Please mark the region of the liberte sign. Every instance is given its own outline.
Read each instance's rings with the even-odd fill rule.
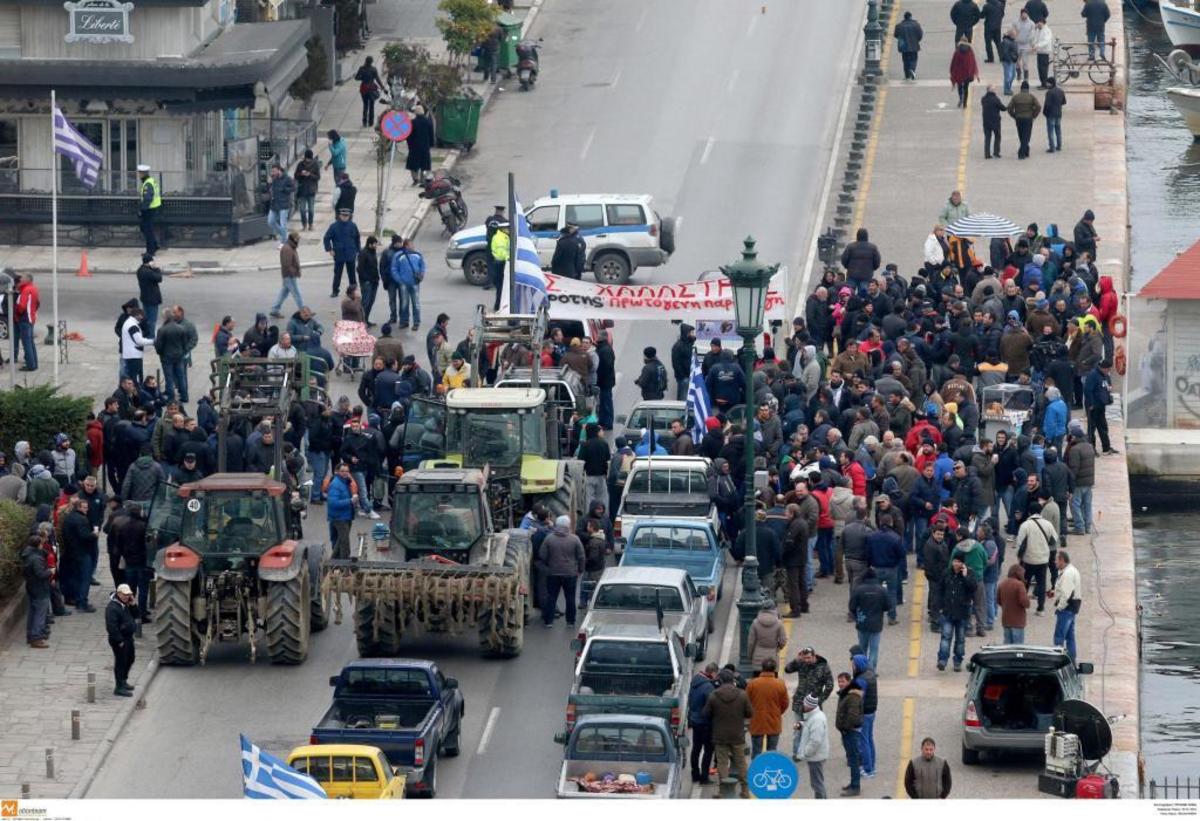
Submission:
[[[69,15],[69,33],[64,37],[67,43],[81,42],[104,43],[118,42],[123,43],[131,43],[135,40],[130,29],[129,15],[133,8],[133,3],[116,0],[80,0],[80,2],[67,2],[63,4]]]

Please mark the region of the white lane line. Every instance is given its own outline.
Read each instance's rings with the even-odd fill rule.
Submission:
[[[674,218],[675,222],[674,228],[675,232],[675,236],[677,239],[680,234],[684,219],[683,215],[678,215]]]
[[[733,90],[739,77],[740,70],[735,68],[731,73],[727,85],[727,92],[731,93]]]
[[[738,615],[736,603],[740,598],[742,588],[741,579],[741,569],[735,567],[735,574],[736,582],[734,586],[730,607],[725,633],[723,637],[719,662],[722,667],[729,662],[738,623]],[[728,598],[728,595],[723,597]]]
[[[644,4],[640,15],[634,30],[635,33],[640,32],[645,22],[649,8],[649,4]]]
[[[715,142],[715,137],[710,136],[707,140],[698,164],[702,165],[706,164]]]
[[[476,755],[482,756],[486,751],[491,736],[494,730],[500,714],[501,708],[497,706],[492,708],[487,721],[477,748]]]
[[[593,142],[595,134],[595,128],[593,128],[587,137],[580,153],[580,159],[583,160],[587,157]]]
[[[618,67],[614,74],[612,79],[609,84],[610,89],[615,88],[618,84],[621,78],[623,69],[620,67]]]
[[[758,21],[761,14],[752,16],[748,25],[746,36],[749,37],[753,35],[756,26]]]

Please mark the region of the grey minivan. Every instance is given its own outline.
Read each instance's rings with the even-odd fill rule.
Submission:
[[[971,657],[967,667],[969,674],[963,710],[962,762],[966,765],[978,765],[982,751],[1040,753],[1056,708],[1066,699],[1083,699],[1084,687],[1080,676],[1092,673],[1093,665],[1089,663],[1073,664],[1063,648],[1031,645],[992,645],[983,647]]]

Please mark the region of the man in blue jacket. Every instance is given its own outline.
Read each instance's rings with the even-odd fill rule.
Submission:
[[[356,225],[351,219],[351,210],[343,208],[338,210],[336,221],[329,226],[323,238],[323,246],[326,252],[332,256],[334,261],[334,276],[332,286],[331,297],[339,296],[342,273],[345,268],[349,281],[349,285],[358,286],[355,267],[356,259],[361,248],[360,234]]]
[[[391,275],[399,295],[399,317],[398,328],[409,328],[410,306],[412,317],[412,331],[418,331],[420,324],[420,304],[419,291],[426,272],[425,260],[421,254],[413,248],[411,238],[405,238],[401,246],[392,256]]]
[[[897,624],[897,615],[896,606],[903,603],[901,570],[906,560],[906,553],[903,539],[892,527],[893,522],[890,516],[883,514],[878,520],[878,528],[867,537],[866,544],[869,567],[875,570],[877,575],[889,591],[889,623],[893,625]],[[878,640],[868,654],[871,658],[872,666],[876,666],[878,662]]]
[[[352,478],[349,465],[343,461],[338,467],[334,475],[325,479],[323,490],[326,497],[326,509],[331,542],[333,547],[333,558],[338,559],[349,559],[349,537],[351,524],[354,518],[354,496],[357,489]]]
[[[1066,433],[1069,420],[1069,410],[1066,403],[1062,398],[1060,390],[1056,387],[1048,387],[1046,391],[1047,406],[1045,412],[1042,427],[1047,446],[1052,446],[1061,451],[1062,438]]]
[[[691,683],[688,701],[688,720],[693,732],[693,742],[690,757],[691,777],[694,784],[710,784],[709,776],[714,750],[712,738],[712,726],[710,717],[704,714],[704,708],[709,696],[717,687],[718,664],[709,662],[703,670],[695,673]]]

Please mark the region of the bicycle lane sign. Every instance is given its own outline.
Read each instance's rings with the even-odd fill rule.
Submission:
[[[794,763],[786,756],[777,752],[765,752],[756,757],[748,766],[747,779],[751,792],[757,799],[790,799],[799,785],[799,773]]]

